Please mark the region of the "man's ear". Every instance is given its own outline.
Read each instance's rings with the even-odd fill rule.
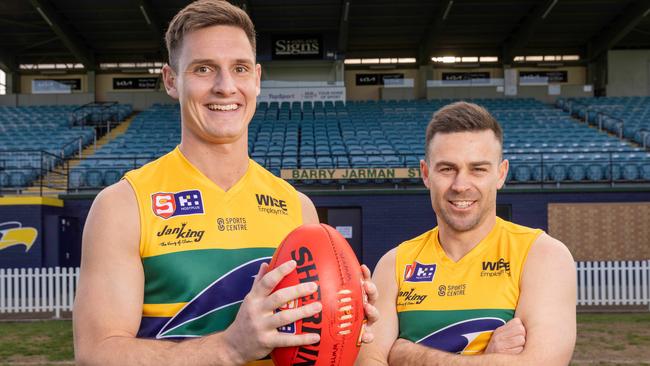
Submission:
[[[426,187],[429,188],[429,181],[428,183],[429,171],[428,166],[425,160],[420,160],[420,165],[421,177]]]
[[[179,99],[178,92],[176,85],[177,79],[175,72],[169,64],[165,64],[162,69],[162,77],[163,81],[167,94],[171,97],[175,99]]]
[[[501,163],[500,163],[498,167],[498,171],[499,177],[498,175],[497,189],[501,189],[505,183],[505,182],[509,168],[509,162],[507,159],[503,159]]]
[[[259,96],[261,91],[261,75],[262,71],[261,66],[260,64],[256,64],[255,68],[256,74],[256,96]]]

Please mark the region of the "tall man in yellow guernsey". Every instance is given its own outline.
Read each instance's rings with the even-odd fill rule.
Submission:
[[[363,345],[359,365],[567,365],[571,358],[576,334],[575,306],[576,302],[575,269],[573,259],[565,246],[542,231],[521,226],[502,220],[496,216],[496,192],[503,186],[508,170],[508,161],[502,158],[503,133],[496,120],[484,109],[474,104],[460,102],[444,107],[435,114],[426,131],[425,159],[420,163],[423,180],[429,192],[439,226],[394,248],[381,258],[372,277],[381,291],[376,305],[382,316],[374,327],[376,337],[373,344]]]
[[[316,303],[277,313],[273,311],[291,300],[314,293],[318,287],[313,283],[306,283],[271,293],[282,278],[296,267],[295,261],[290,261],[269,272],[266,264],[283,238],[301,223],[317,223],[316,209],[308,198],[249,159],[247,129],[256,107],[256,98],[260,91],[261,66],[255,62],[255,34],[253,25],[245,12],[225,1],[201,0],[189,5],[178,13],[171,22],[166,37],[170,61],[163,69],[164,84],[169,95],[180,101],[182,132],[180,145],[170,153],[126,175],[125,179],[103,190],[93,204],[84,230],[81,274],[74,312],[75,358],[79,365],[272,365],[271,359],[261,360],[275,347],[313,344],[319,341],[319,334],[292,335],[277,332],[277,328],[320,312],[322,304]],[[377,318],[376,308],[367,303],[365,308],[370,324]],[[366,281],[370,304],[376,297],[376,288]],[[372,334],[367,331],[362,341],[372,341]]]

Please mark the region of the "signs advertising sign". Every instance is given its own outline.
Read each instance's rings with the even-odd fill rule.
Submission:
[[[138,89],[156,89],[158,84],[158,77],[134,77],[132,78],[113,78],[113,90]]]
[[[73,91],[81,91],[81,79],[32,79],[32,94],[37,94],[69,93]]]
[[[519,71],[519,83],[522,85],[533,85],[537,84],[538,85],[542,84],[542,85],[550,83],[564,83],[568,82],[568,72],[564,70],[556,70],[552,71]]]
[[[297,101],[341,101],[345,102],[346,96],[345,87],[312,87],[308,88],[294,87],[280,87],[276,88],[270,87],[263,87],[258,97],[258,101],[274,102],[272,101],[282,102],[286,101],[290,102]]]
[[[442,72],[442,81],[454,82],[456,81],[460,82],[465,81],[472,81],[472,83],[483,82],[488,83],[490,79],[490,72]]]
[[[322,37],[318,35],[289,35],[285,36],[274,36],[272,39],[272,60],[287,60],[310,59],[323,59],[323,46]]]
[[[281,176],[283,179],[298,180],[308,180],[319,179],[336,180],[359,179],[381,179],[420,178],[420,169],[415,167],[410,168],[359,168],[337,169],[281,169]]]
[[[404,79],[404,73],[376,73],[374,74],[355,74],[355,83],[357,86],[380,85],[384,85],[395,79]]]

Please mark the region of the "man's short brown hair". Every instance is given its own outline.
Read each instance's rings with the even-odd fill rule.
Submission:
[[[243,30],[250,41],[254,56],[256,53],[256,36],[254,26],[248,14],[243,10],[231,4],[224,0],[199,0],[190,4],[177,13],[171,21],[165,35],[166,44],[169,55],[169,64],[175,70],[177,70],[178,64],[178,59],[184,36],[193,31],[207,27],[220,25],[237,27]]]
[[[438,110],[433,116],[426,129],[425,154],[425,160],[428,164],[429,154],[429,146],[431,141],[437,133],[448,133],[474,131],[492,130],[500,144],[501,148],[503,147],[503,132],[500,125],[492,115],[484,108],[476,104],[461,101],[450,104]]]

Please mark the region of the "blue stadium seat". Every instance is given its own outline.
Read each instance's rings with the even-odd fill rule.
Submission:
[[[116,169],[109,169],[104,171],[104,179],[103,181],[106,186],[113,184],[120,180],[121,176],[122,176],[120,171]]]
[[[103,186],[103,173],[101,170],[97,170],[93,169],[94,170],[88,170],[86,173],[86,179],[87,187],[95,189],[100,188]]]

